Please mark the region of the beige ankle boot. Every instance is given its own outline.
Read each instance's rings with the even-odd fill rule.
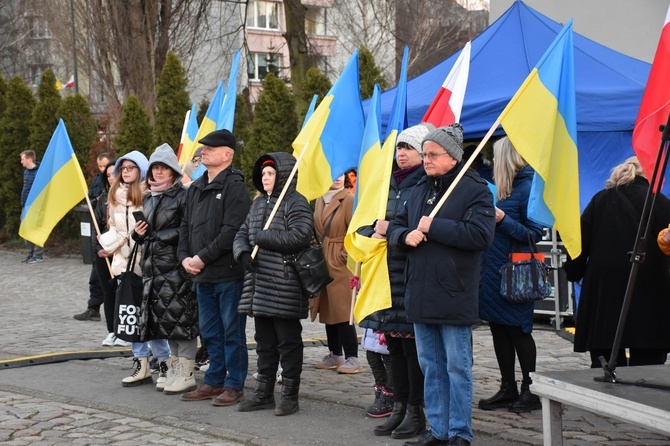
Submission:
[[[165,386],[163,392],[168,395],[179,394],[195,389],[197,387],[194,375],[194,370],[195,360],[189,360],[183,357],[179,357],[174,380],[169,386]]]
[[[162,392],[164,388],[173,382],[175,377],[176,366],[179,362],[179,358],[171,355],[165,363],[167,365],[166,378],[158,377],[155,388],[157,391]],[[161,370],[159,373],[163,371]]]
[[[144,357],[145,358],[134,358],[134,362],[135,370],[131,376],[127,377],[122,380],[122,385],[125,387],[132,387],[148,383],[153,383],[153,381],[150,370],[149,365],[148,358]]]

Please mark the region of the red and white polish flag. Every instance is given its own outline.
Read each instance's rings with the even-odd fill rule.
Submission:
[[[70,88],[74,87],[74,76],[73,74],[65,85],[65,88]]]
[[[667,123],[670,112],[670,8],[665,19],[659,42],[642,99],[635,126],[633,132],[632,145],[636,155],[647,177],[651,179],[661,140],[661,134],[659,127]]]
[[[446,126],[460,121],[460,117],[463,104],[469,73],[471,46],[469,41],[464,47],[422,120],[424,122],[429,122],[437,127]]]

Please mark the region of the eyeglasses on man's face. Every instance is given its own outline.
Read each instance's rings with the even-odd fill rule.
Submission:
[[[126,166],[121,166],[120,169],[121,171],[130,172],[133,170],[138,168],[137,166],[133,165],[128,165]]]
[[[430,160],[434,160],[441,156],[446,155],[448,155],[449,154],[445,152],[439,153],[424,153],[426,152],[422,153],[421,158],[425,160],[427,159]]]

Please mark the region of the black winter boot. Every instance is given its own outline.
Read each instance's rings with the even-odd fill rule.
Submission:
[[[405,439],[414,437],[418,435],[426,429],[426,419],[422,405],[412,405],[408,404],[405,416],[403,420],[397,428],[392,431],[392,437],[395,439]]]
[[[478,407],[483,410],[493,410],[499,408],[506,407],[520,396],[517,387],[516,382],[505,382],[503,381],[498,392],[490,398],[479,400]]]
[[[539,397],[531,393],[529,389],[530,384],[522,383],[521,387],[521,391],[519,397],[513,402],[508,406],[508,411],[518,413],[529,412],[533,410],[541,409],[542,405]]]
[[[251,398],[238,404],[238,411],[244,412],[275,408],[275,399],[274,395],[275,381],[275,376],[270,377],[258,374],[257,377],[256,387]]]
[[[275,410],[275,415],[282,416],[293,414],[299,410],[298,396],[299,392],[300,379],[289,379],[284,377],[282,385],[281,399]]]
[[[379,397],[376,397],[375,401],[366,411],[367,415],[374,418],[379,418],[388,417],[392,413],[393,407],[393,393],[386,390],[386,388],[382,386],[375,386],[377,396],[377,387],[379,390]]]
[[[393,406],[393,409],[390,416],[384,424],[374,427],[374,434],[377,436],[390,436],[393,430],[400,425],[403,420],[405,416],[407,405],[405,402],[396,401]]]

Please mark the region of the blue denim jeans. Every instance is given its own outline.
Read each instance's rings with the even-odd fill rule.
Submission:
[[[248,353],[246,345],[246,315],[238,313],[238,306],[242,290],[243,280],[218,283],[197,283],[197,294],[199,309],[199,321],[202,339],[210,357],[210,367],[206,372],[202,383],[215,387],[227,387],[242,391],[247,374],[248,366]]]
[[[472,346],[471,341],[472,327],[441,324],[414,324],[416,344],[419,362],[424,375],[424,394],[427,419],[431,427],[432,435],[436,438],[445,440],[454,436],[459,436],[470,442],[473,437],[471,421],[473,393],[472,370]]]
[[[166,361],[170,355],[170,350],[167,339],[157,339],[144,342],[133,342],[131,348],[135,358],[139,358],[148,357],[152,354],[161,361]]]

